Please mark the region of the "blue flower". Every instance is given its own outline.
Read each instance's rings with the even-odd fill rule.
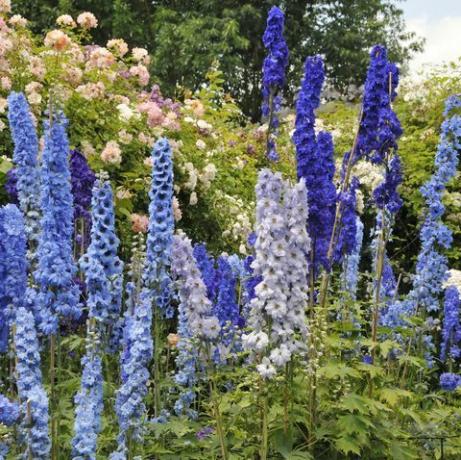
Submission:
[[[146,415],[146,409],[144,401],[148,391],[147,385],[149,378],[149,367],[153,353],[153,344],[151,332],[152,314],[151,297],[145,288],[137,295],[135,283],[129,282],[126,288],[128,297],[123,329],[122,350],[120,357],[121,379],[121,384],[116,393],[115,409],[119,423],[118,454],[125,452],[128,438],[135,442],[140,442],[143,436],[142,423]],[[118,458],[115,452],[111,458]]]
[[[10,400],[6,397],[0,393],[0,424],[7,426],[11,426],[16,423],[19,417],[19,405],[15,402]]]
[[[62,114],[58,114],[50,124],[49,120],[45,122],[45,147],[43,153],[41,198],[42,217],[38,251],[38,266],[34,276],[38,284],[37,312],[40,322],[40,328],[44,334],[56,334],[60,317],[78,319],[82,313],[79,303],[80,290],[74,279],[77,270],[73,258],[72,236],[74,231],[73,224],[73,204],[68,157],[69,153],[69,147],[66,132],[67,121]]]
[[[209,255],[207,250],[205,244],[196,244],[194,247],[193,252],[197,265],[200,270],[202,277],[204,283],[207,289],[207,295],[210,301],[214,302],[216,298],[218,286],[218,276],[217,271],[215,267],[215,262],[213,257]]]
[[[444,362],[448,355],[451,358],[457,360],[461,355],[461,351],[459,347],[461,339],[460,308],[460,298],[458,290],[455,286],[449,286],[445,291],[444,314],[442,332],[442,339],[440,349],[440,359]]]
[[[278,7],[273,6],[269,12],[267,20],[267,26],[263,36],[263,43],[268,52],[263,64],[262,75],[262,93],[263,97],[262,110],[262,115],[269,118],[269,131],[267,141],[267,158],[272,161],[277,161],[279,158],[276,148],[275,138],[279,122],[277,114],[280,110],[282,102],[281,92],[285,84],[286,79],[285,74],[286,68],[288,64],[289,52],[283,35],[284,25],[284,14]]]
[[[461,384],[461,376],[451,373],[442,373],[440,376],[440,386],[443,390],[451,392],[452,391],[456,390]]]
[[[151,188],[149,194],[150,201],[149,210],[149,221],[147,241],[147,249],[145,270],[143,276],[143,284],[149,291],[159,311],[168,318],[173,317],[173,311],[170,305],[171,289],[171,282],[169,271],[171,264],[171,249],[174,230],[173,201],[173,169],[171,148],[167,139],[163,138],[155,143],[152,152],[153,163]]]
[[[342,283],[343,289],[346,292],[350,295],[351,299],[355,300],[357,291],[359,272],[360,257],[361,253],[363,238],[363,224],[359,216],[356,216],[356,221],[355,244],[351,253],[346,256],[343,261]]]
[[[21,404],[22,423],[20,429],[21,440],[26,450],[25,458],[29,457],[39,460],[45,460],[49,459],[51,445],[48,430],[48,399],[42,384],[42,376],[40,366],[40,355],[33,313],[20,306],[16,313],[16,326],[15,343],[17,363],[17,381],[18,393]]]
[[[0,208],[0,321],[0,352],[6,352],[8,345],[8,337],[10,325],[15,319],[15,315],[18,308],[25,305],[24,293],[27,289],[26,237],[25,232],[23,215],[13,203]]]
[[[12,92],[8,98],[8,118],[14,143],[14,149],[13,160],[15,167],[16,184],[20,206],[25,218],[25,226],[27,238],[29,245],[29,257],[35,266],[36,258],[35,253],[37,249],[40,230],[40,219],[41,209],[40,196],[37,192],[41,186],[40,174],[37,157],[38,157],[39,145],[36,131],[26,98],[24,94]]]
[[[97,320],[99,330],[104,333],[104,338],[112,341],[111,346],[116,348],[120,337],[117,337],[117,329],[116,324],[120,317],[123,282],[123,263],[117,254],[120,243],[115,231],[115,222],[113,196],[110,182],[101,177],[96,180],[93,189],[91,217],[92,222],[91,235],[91,242],[86,253],[80,260],[80,265],[85,277],[88,298],[87,303],[89,310],[89,317]]]
[[[341,215],[339,228],[340,228],[339,234],[334,251],[334,259],[337,264],[345,257],[354,252],[357,240],[356,236],[357,230],[357,210],[356,212],[357,202],[356,191],[360,184],[357,178],[355,176],[352,180],[348,190],[339,193],[338,199],[341,201],[341,207],[342,211]]]
[[[72,458],[76,460],[83,458],[91,460],[95,460],[96,456],[97,438],[101,428],[101,414],[103,410],[103,392],[102,369],[101,359],[96,352],[94,343],[89,343],[87,347],[87,352],[82,359],[82,367],[83,369],[80,390],[75,397],[75,416],[74,429],[75,433],[72,442]]]
[[[321,266],[328,270],[331,266],[327,256],[336,210],[336,188],[333,181],[335,170],[333,141],[330,133],[320,132],[316,137],[315,130],[315,109],[320,105],[320,93],[325,79],[323,62],[320,56],[306,58],[305,69],[305,74],[297,100],[295,130],[293,137],[296,149],[297,171],[298,179],[303,178],[306,184],[309,213],[308,220],[308,232],[311,238],[313,255],[311,259],[313,263],[312,269],[317,276]]]

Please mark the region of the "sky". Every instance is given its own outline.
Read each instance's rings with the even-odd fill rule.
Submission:
[[[461,0],[405,0],[400,5],[404,11],[408,30],[414,31],[420,36],[426,38],[425,51],[417,55],[410,64],[410,72],[416,72],[422,68],[426,63],[433,64],[440,64],[447,61],[456,60],[461,56]]]

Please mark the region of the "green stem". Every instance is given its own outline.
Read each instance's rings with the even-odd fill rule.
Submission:
[[[56,396],[55,380],[56,372],[56,336],[57,335],[53,334],[50,339],[50,396],[51,418],[51,460],[58,460],[58,451],[57,428],[57,422],[55,410]]]
[[[261,433],[260,456],[260,460],[267,460],[268,448],[268,412],[267,393],[264,380],[260,377],[260,382],[259,389],[261,404]]]

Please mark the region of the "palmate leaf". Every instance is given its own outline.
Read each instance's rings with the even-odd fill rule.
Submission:
[[[384,388],[379,391],[379,397],[381,401],[385,401],[389,406],[394,407],[399,403],[401,399],[406,399],[411,398],[412,394],[411,392],[398,388]]]
[[[339,438],[335,441],[335,445],[338,450],[346,455],[350,453],[354,453],[355,454],[360,455],[361,451],[360,445],[354,437],[348,435],[344,435]]]
[[[318,372],[318,375],[325,378],[330,379],[338,377],[342,379],[348,377],[359,378],[360,374],[357,370],[352,367],[346,365],[346,364],[338,362],[331,362],[325,366],[321,367]]]
[[[342,433],[350,434],[365,435],[367,434],[370,428],[374,428],[374,425],[372,421],[360,415],[351,414],[347,414],[339,417],[337,423],[339,428]]]

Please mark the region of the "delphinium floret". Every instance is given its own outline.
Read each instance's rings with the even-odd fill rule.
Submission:
[[[244,334],[242,338],[244,348],[250,352],[252,358],[261,357],[257,369],[263,378],[272,378],[277,370],[289,362],[293,354],[303,351],[307,330],[304,314],[304,310],[307,304],[307,291],[306,287],[308,267],[307,259],[310,243],[306,230],[307,214],[307,193],[303,180],[293,187],[283,180],[278,172],[274,174],[267,170],[260,171],[257,188],[256,227],[255,259],[252,264],[255,274],[263,279],[255,288],[255,298],[251,300],[248,321],[251,332]]]
[[[149,367],[153,354],[153,342],[151,333],[152,313],[151,299],[146,290],[138,290],[139,283],[130,281],[125,288],[128,296],[123,328],[122,349],[120,357],[121,379],[121,384],[116,393],[115,409],[119,423],[118,450],[112,454],[111,459],[120,458],[120,455],[126,453],[129,444],[138,443],[143,439],[143,421],[146,416],[146,408],[144,400],[148,390],[147,385],[149,378]]]
[[[42,172],[41,205],[42,210],[41,229],[37,254],[38,258],[38,267],[34,274],[38,287],[37,307],[41,331],[46,334],[57,334],[60,318],[77,319],[82,315],[79,300],[80,290],[74,279],[76,272],[76,265],[73,259],[72,237],[73,233],[73,204],[68,157],[69,153],[69,147],[66,131],[67,121],[63,114],[59,113],[51,120],[45,121],[45,144],[42,161]]]
[[[80,266],[84,274],[87,292],[87,305],[89,309],[88,316],[95,319],[103,340],[113,348],[118,343],[117,330],[117,322],[120,318],[123,280],[123,263],[118,256],[119,240],[115,231],[115,220],[112,187],[105,174],[101,173],[94,184],[92,195],[91,219],[92,223],[91,232],[91,242],[85,255],[80,258]]]
[[[36,253],[40,229],[41,202],[39,192],[41,184],[40,173],[38,162],[39,144],[33,119],[26,98],[23,93],[18,93],[12,92],[8,98],[8,118],[14,145],[13,161],[15,165],[15,169],[16,185],[20,207],[24,215],[26,232],[29,248],[28,256],[34,266],[36,262]]]
[[[447,391],[451,392],[456,390],[460,385],[461,387],[461,376],[456,374],[447,372],[448,373],[442,373],[440,376],[440,385],[441,389]]]
[[[70,151],[70,167],[72,191],[74,208],[75,236],[75,243],[80,249],[79,253],[82,254],[89,244],[88,237],[91,226],[91,219],[90,208],[92,197],[92,190],[96,177],[89,165],[85,157],[77,150]]]
[[[178,314],[178,327],[179,339],[178,346],[176,381],[182,388],[174,409],[179,416],[183,414],[194,419],[197,414],[190,407],[195,398],[195,394],[192,388],[197,379],[196,370],[198,355],[197,347],[199,343],[203,345],[205,353],[211,353],[212,344],[219,336],[221,330],[219,320],[212,312],[212,304],[207,295],[207,290],[193,254],[192,244],[189,238],[182,233],[178,233],[173,239],[172,256],[172,272],[178,288],[179,299]]]
[[[296,149],[297,173],[298,179],[303,178],[306,184],[309,210],[308,227],[308,232],[312,240],[312,248],[313,254],[309,256],[313,263],[311,268],[316,276],[322,266],[326,269],[331,268],[327,255],[335,218],[337,192],[333,181],[335,172],[333,139],[330,133],[322,131],[316,136],[315,129],[315,110],[320,104],[320,95],[325,76],[323,62],[320,56],[307,57],[305,65],[305,73],[296,104],[296,119],[293,139]]]
[[[153,166],[152,171],[152,180],[149,195],[150,200],[149,211],[149,220],[147,240],[146,266],[143,276],[143,285],[149,290],[154,302],[155,309],[169,319],[174,313],[170,304],[171,288],[170,270],[171,262],[171,251],[174,228],[173,199],[173,173],[172,152],[169,142],[166,138],[161,138],[155,144],[152,151]]]
[[[207,295],[210,301],[214,302],[216,298],[218,286],[218,282],[217,271],[215,265],[215,261],[213,257],[209,254],[206,248],[206,245],[202,243],[194,245],[193,254],[195,258],[197,265],[200,270],[202,277],[204,283],[207,289]]]
[[[461,340],[460,306],[460,298],[458,290],[455,286],[448,286],[445,291],[444,312],[442,330],[442,338],[440,348],[440,357],[441,361],[445,361],[446,359],[455,360],[461,356],[461,350],[459,345]]]
[[[12,401],[8,398],[1,394],[0,395],[0,424],[2,424],[9,427],[16,423],[19,417],[19,406],[16,401]]]
[[[408,325],[406,319],[420,312],[437,312],[440,308],[439,297],[442,291],[442,286],[448,275],[447,257],[440,251],[450,247],[452,243],[452,233],[442,221],[445,210],[442,200],[447,184],[456,173],[457,169],[459,152],[461,148],[461,116],[450,111],[460,103],[460,96],[452,96],[446,101],[445,112],[446,118],[442,125],[439,144],[435,159],[435,173],[421,189],[427,208],[427,214],[420,231],[421,249],[417,259],[416,268],[416,274],[413,279],[413,286],[406,299],[394,302],[390,305],[383,320],[384,325],[392,327]],[[431,339],[424,342],[430,345],[432,353],[434,348]]]
[[[103,393],[102,362],[97,349],[98,345],[98,335],[97,331],[93,329],[93,322],[89,319],[89,324],[87,340],[87,350],[81,361],[82,367],[82,374],[80,390],[75,397],[75,409],[74,436],[72,440],[72,459],[77,460],[83,459],[96,460],[97,438],[101,428],[101,416],[103,409]]]
[[[0,342],[0,352],[6,352],[8,345],[8,339],[10,326],[14,322],[17,308],[26,305],[24,296],[27,289],[26,235],[23,215],[16,205],[8,204],[0,209],[0,274],[1,278],[0,293],[0,329],[1,333]]]
[[[288,64],[289,52],[286,42],[283,36],[285,18],[284,14],[277,6],[273,6],[269,12],[267,20],[267,26],[263,36],[263,43],[267,51],[267,55],[264,60],[262,72],[262,93],[263,97],[262,110],[263,117],[268,117],[267,158],[272,161],[277,161],[279,158],[276,148],[276,132],[279,126],[278,113],[280,111],[282,100],[282,90],[285,85],[286,79],[285,72]]]
[[[45,460],[49,459],[51,444],[48,431],[48,399],[42,384],[42,376],[40,366],[40,360],[39,345],[35,328],[33,313],[20,306],[16,313],[16,321],[15,346],[17,362],[16,366],[18,395],[21,403],[21,414],[22,420],[20,428],[20,440],[25,449],[23,458],[31,458],[38,460]]]
[[[359,275],[359,269],[362,245],[363,241],[363,232],[364,226],[359,216],[356,216],[356,221],[355,244],[352,252],[345,257],[343,261],[342,282],[342,290],[347,293],[353,301],[356,299]]]

